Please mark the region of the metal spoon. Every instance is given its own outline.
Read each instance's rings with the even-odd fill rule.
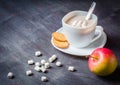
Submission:
[[[85,19],[82,24],[81,26],[84,27],[86,26],[88,20],[90,19],[94,9],[96,5],[96,2],[93,2],[91,5],[91,6],[88,12],[86,17],[85,18]]]

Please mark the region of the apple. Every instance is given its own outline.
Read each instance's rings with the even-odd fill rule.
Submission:
[[[89,57],[88,62],[88,66],[91,72],[95,73],[97,75],[101,76],[105,76],[109,75],[114,72],[118,65],[117,57],[116,56],[113,51],[107,48],[98,48],[94,50]]]

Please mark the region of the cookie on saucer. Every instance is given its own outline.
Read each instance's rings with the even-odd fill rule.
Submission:
[[[54,45],[60,48],[63,48],[64,49],[69,47],[69,43],[66,41],[63,42],[56,40],[54,37],[53,40]]]
[[[53,32],[52,35],[52,37],[56,39],[57,41],[66,42],[67,40],[64,34],[57,32]]]

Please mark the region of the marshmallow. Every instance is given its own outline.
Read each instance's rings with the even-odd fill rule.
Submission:
[[[62,63],[58,61],[57,63],[56,61],[56,66],[60,67],[61,65],[62,67]]]
[[[46,62],[43,58],[41,61],[41,64],[45,64]]]
[[[41,70],[43,73],[47,72],[47,69],[43,66],[42,65]]]
[[[31,65],[35,64],[33,63],[35,62],[31,59],[32,60],[28,60],[28,64]]]
[[[42,55],[41,51],[36,51],[35,54],[36,57],[38,57]]]
[[[9,72],[7,76],[10,80],[11,79],[14,77],[14,74],[11,72]]]
[[[57,58],[57,56],[55,54],[53,55],[49,58],[49,62],[51,62],[51,63],[55,61]]]
[[[73,66],[69,66],[68,69],[68,71],[72,71],[71,72],[75,71],[75,68]]]
[[[40,63],[39,62],[35,62],[35,66],[40,66]]]
[[[41,68],[39,66],[35,66],[34,70],[35,70],[39,72],[41,71]]]
[[[48,79],[46,76],[42,76],[41,79],[41,81],[45,82],[49,80]]]
[[[51,67],[50,66],[50,65],[47,61],[44,65],[44,66],[46,69]]]
[[[27,70],[29,71],[26,71],[26,75],[29,76],[33,75],[33,72],[31,70]]]

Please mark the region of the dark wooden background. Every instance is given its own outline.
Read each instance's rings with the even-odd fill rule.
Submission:
[[[120,5],[119,0],[96,0],[97,4],[97,5],[94,12],[98,17],[99,19],[98,24],[104,27],[104,30],[107,35],[108,39],[105,47],[109,48],[114,51],[118,59],[119,63],[119,65],[117,69],[112,75],[105,77],[99,77],[95,75],[89,71],[88,66],[87,59],[83,58],[79,56],[72,56],[61,52],[57,50],[52,46],[50,41],[51,39],[51,33],[57,30],[62,26],[61,24],[61,20],[64,15],[69,12],[75,10],[82,10],[87,11],[89,8],[92,2],[92,0],[0,0],[0,85],[120,85]],[[36,61],[40,61],[42,59],[47,59],[54,54],[58,55],[58,60],[62,62],[63,63],[63,67],[56,67],[54,63],[52,65],[53,68],[50,69],[48,73],[39,73],[33,70],[34,66],[30,66],[26,63],[28,59],[32,59]],[[68,72],[66,68],[70,65],[74,65],[77,70],[76,72]],[[25,75],[25,71],[30,69],[34,71],[34,76],[29,77]],[[38,50],[40,50],[43,54],[43,56],[39,58],[34,57],[34,52]],[[15,78],[13,79],[8,79],[7,77],[7,73],[9,72],[11,71],[15,74]],[[42,82],[41,83],[40,78],[42,75],[46,75],[49,79],[49,81],[47,82]]]

